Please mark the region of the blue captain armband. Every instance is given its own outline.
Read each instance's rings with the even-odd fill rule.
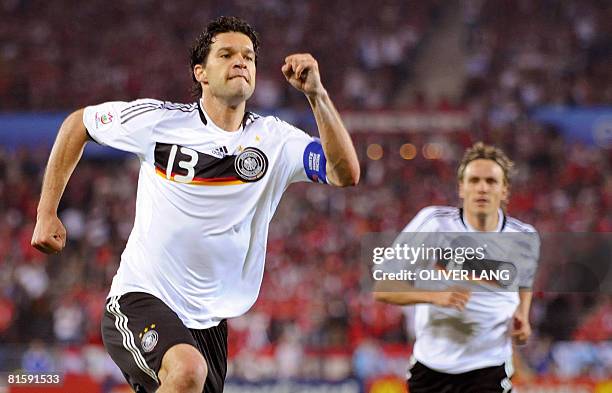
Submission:
[[[318,138],[313,138],[313,141],[306,146],[303,157],[303,163],[306,174],[309,179],[314,182],[327,184],[326,169],[326,158],[324,154],[322,146]]]

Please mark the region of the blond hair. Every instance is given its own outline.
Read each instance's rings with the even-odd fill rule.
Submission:
[[[471,162],[478,159],[484,159],[491,160],[498,164],[502,168],[504,176],[504,182],[509,188],[511,178],[513,174],[514,162],[500,149],[491,145],[487,145],[480,141],[476,143],[471,147],[466,150],[457,170],[457,178],[460,183],[463,179],[466,167]]]

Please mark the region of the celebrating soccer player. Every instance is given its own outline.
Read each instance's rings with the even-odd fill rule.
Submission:
[[[66,244],[66,231],[57,215],[59,200],[88,140],[136,154],[140,160],[135,222],[109,293],[102,323],[102,334],[106,348],[136,392],[222,392],[227,368],[227,319],[244,314],[256,300],[262,279],[269,223],[284,191],[290,183],[302,181],[330,184],[343,187],[357,184],[360,174],[357,156],[350,137],[321,82],[317,61],[309,54],[294,54],[285,58],[281,71],[291,85],[305,94],[314,114],[321,139],[317,139],[274,117],[262,117],[246,111],[245,104],[254,92],[259,41],[255,32],[243,19],[222,17],[211,22],[195,42],[191,51],[191,66],[197,101],[190,104],[178,104],[150,99],[127,102],[109,102],[77,110],[64,121],[51,152],[44,179],[32,245],[45,253],[59,253]]]
[[[443,291],[424,291],[415,289],[391,292],[383,281],[376,282],[374,297],[379,301],[399,305],[416,305],[415,318],[415,331],[416,337],[408,380],[408,385],[410,393],[447,392],[511,392],[512,360],[512,338],[516,344],[524,344],[531,334],[528,316],[531,302],[531,288],[535,268],[529,268],[525,274],[517,275],[517,291],[503,290],[484,284],[482,291],[472,291],[460,286],[449,286]],[[510,174],[513,163],[499,148],[478,143],[466,151],[458,170],[458,186],[463,208],[433,206],[422,209],[402,232],[425,234],[432,232],[461,233],[470,232],[498,232],[500,237],[508,233],[521,234],[534,239],[533,244],[523,244],[533,250],[532,266],[536,264],[539,253],[539,240],[534,228],[506,215],[504,209],[509,194]],[[513,261],[517,266],[522,262]]]

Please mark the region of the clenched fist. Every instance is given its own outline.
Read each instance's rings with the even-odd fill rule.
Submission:
[[[285,63],[282,67],[282,71],[286,79],[292,86],[301,91],[308,96],[316,96],[317,94],[321,94],[325,91],[322,85],[317,62],[311,54],[293,54],[285,58]]]
[[[513,316],[511,333],[510,333],[513,340],[516,345],[525,345],[530,336],[532,332],[528,317],[516,311]]]
[[[66,229],[58,217],[53,214],[43,214],[38,216],[36,224],[31,241],[31,245],[40,251],[49,254],[61,252],[66,243]]]

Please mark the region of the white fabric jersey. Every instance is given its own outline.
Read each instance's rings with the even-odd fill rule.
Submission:
[[[92,139],[101,144],[137,154],[141,162],[138,182],[135,223],[122,256],[120,266],[112,282],[109,297],[137,291],[152,294],[166,303],[180,318],[188,328],[203,329],[217,325],[222,319],[240,316],[252,306],[258,295],[264,270],[268,226],[283,193],[290,183],[310,180],[325,182],[324,166],[325,162],[320,143],[300,130],[274,117],[261,117],[247,112],[240,131],[227,132],[215,125],[202,109],[201,103],[177,104],[148,99],[131,102],[109,102],[85,108],[83,121]]]
[[[415,341],[413,353],[414,358],[431,369],[446,373],[457,374],[492,366],[499,366],[511,359],[512,349],[510,333],[512,317],[520,301],[517,291],[486,290],[486,286],[480,286],[478,290],[473,292],[463,311],[429,304],[416,304],[415,309]],[[454,207],[433,206],[422,209],[402,232],[476,232],[464,218],[462,209]],[[507,216],[499,209],[499,222],[496,232],[536,232],[533,227]],[[534,277],[526,277],[520,287],[530,287]]]

